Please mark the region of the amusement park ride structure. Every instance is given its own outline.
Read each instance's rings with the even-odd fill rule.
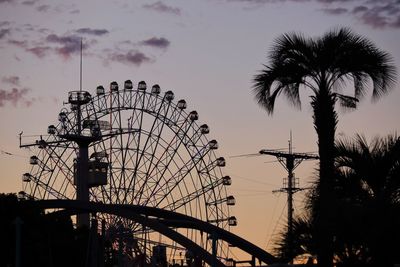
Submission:
[[[186,112],[187,105],[185,99],[174,103],[174,93],[168,90],[162,97],[159,85],[154,85],[148,93],[145,81],[138,82],[137,89],[133,89],[133,83],[128,79],[121,90],[116,82],[111,82],[109,93],[101,85],[96,88],[96,97],[83,90],[69,92],[67,104],[69,108],[63,108],[58,116],[59,124],[48,126],[47,135],[41,135],[39,140],[23,141],[20,134],[20,147],[28,148],[35,154],[30,157],[31,171],[22,175],[23,187],[20,196],[26,199],[75,199],[81,202],[95,202],[107,204],[148,206],[176,212],[196,218],[226,230],[237,224],[236,218],[230,215],[229,208],[235,204],[235,198],[227,193],[227,187],[232,184],[231,177],[222,175],[222,168],[226,165],[224,157],[216,157],[215,150],[219,148],[217,140],[208,140],[206,136],[210,131],[206,124],[198,125],[196,121],[200,118],[196,111]],[[176,247],[175,251],[169,254],[179,253],[183,248],[178,248],[175,242],[160,241],[160,237],[138,223],[114,215],[100,214],[110,231],[120,225],[135,239],[135,251],[150,256],[152,249],[151,245],[164,245],[169,248]],[[222,241],[217,242],[193,229],[184,229],[184,235],[193,239],[205,249],[212,250],[222,259],[227,259],[229,254],[229,244]],[[90,226],[90,215],[86,213],[77,213],[77,226]]]
[[[121,89],[116,81],[111,82],[108,93],[102,85],[97,87],[95,97],[82,89],[82,44],[81,40],[80,75],[80,90],[68,92],[68,101],[58,115],[58,123],[47,127],[47,135],[41,135],[39,140],[22,141],[22,131],[20,135],[20,148],[27,148],[34,153],[30,158],[31,171],[22,175],[23,189],[19,194],[20,199],[36,201],[22,201],[51,209],[58,208],[75,210],[77,227],[90,227],[97,233],[97,220],[102,219],[101,233],[110,237],[116,229],[130,238],[129,242],[118,244],[120,252],[123,248],[130,258],[143,258],[141,266],[151,263],[150,253],[157,251],[163,259],[168,254],[170,259],[182,254],[183,250],[190,252],[190,248],[203,256],[202,260],[213,266],[233,265],[228,248],[233,245],[252,255],[253,266],[256,258],[268,264],[275,261],[274,257],[260,248],[229,232],[230,227],[237,225],[236,217],[230,215],[230,207],[235,205],[235,198],[227,193],[227,188],[232,182],[231,177],[223,175],[222,170],[226,163],[224,157],[217,157],[218,141],[207,139],[210,129],[207,124],[196,124],[199,117],[197,111],[186,112],[187,104],[184,99],[174,102],[175,94],[170,90],[161,95],[161,87],[155,83],[148,92],[146,82],[140,81],[135,89],[131,80],[126,80]],[[187,253],[186,260],[190,259],[191,253]],[[163,241],[161,235],[168,239]]]

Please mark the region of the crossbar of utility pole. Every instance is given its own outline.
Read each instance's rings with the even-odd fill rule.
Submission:
[[[288,238],[288,254],[293,256],[293,194],[303,189],[301,188],[297,188],[294,179],[294,175],[293,171],[302,161],[307,160],[314,160],[319,159],[318,155],[310,153],[293,153],[292,148],[292,138],[290,134],[289,149],[288,153],[279,150],[265,149],[260,150],[259,154],[275,156],[279,162],[288,172],[287,185],[283,187],[278,190],[274,190],[273,192],[282,192],[287,193],[288,211],[287,218],[288,228],[287,232]],[[291,263],[293,263],[291,258]]]

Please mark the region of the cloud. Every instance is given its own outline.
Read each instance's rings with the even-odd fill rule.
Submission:
[[[55,34],[51,34],[46,37],[46,41],[53,44],[60,45],[54,49],[57,53],[57,54],[61,56],[65,59],[69,59],[73,53],[74,54],[80,52],[81,46],[81,39],[79,36],[73,35],[69,35],[59,36]],[[83,48],[87,48],[87,43],[85,43],[84,45],[83,43]]]
[[[2,78],[2,82],[5,83],[10,84],[15,86],[19,86],[20,82],[20,78],[17,76],[6,76]]]
[[[51,47],[47,46],[37,46],[33,47],[27,48],[25,50],[30,53],[38,57],[39,58],[43,58],[49,54],[50,54],[52,50]]]
[[[0,29],[0,39],[3,39],[5,36],[10,34],[10,29]]]
[[[49,5],[41,5],[37,7],[36,6],[36,10],[40,12],[45,12],[50,11],[48,10],[52,7]]]
[[[359,6],[354,9],[353,12],[362,22],[375,28],[400,28],[400,9],[399,2],[395,0],[383,0],[381,1],[373,2],[369,2],[369,6]]]
[[[75,31],[80,34],[94,35],[97,36],[101,36],[109,33],[109,31],[105,29],[97,29],[85,28],[81,28]]]
[[[239,2],[248,4],[253,5],[271,4],[273,3],[286,2],[290,1],[291,2],[308,2],[312,0],[225,0],[228,2]],[[317,0],[317,1],[321,1],[320,0]],[[322,1],[324,1],[325,0],[321,0]]]
[[[69,59],[72,55],[79,54],[81,49],[81,34],[96,36],[101,36],[108,33],[108,30],[102,29],[81,28],[64,34],[57,34],[46,28],[41,28],[37,26],[29,24],[24,24],[17,29],[16,32],[23,32],[23,39],[11,38],[7,40],[8,44],[18,47],[39,58],[43,58],[50,55],[55,55],[59,56],[65,60]],[[82,45],[84,50],[96,44],[97,40],[93,38],[85,38],[85,39]]]
[[[8,40],[8,43],[15,46],[25,50],[27,52],[34,55],[39,58],[43,58],[53,52],[53,49],[49,46],[43,45],[45,44],[40,44],[32,46],[30,46],[28,42],[25,39],[24,41],[16,40],[10,39],[12,40]]]
[[[181,14],[181,10],[179,8],[175,7],[169,6],[165,4],[160,1],[150,4],[147,4],[143,5],[143,8],[156,11],[162,13],[167,13],[175,15],[179,15]]]
[[[70,1],[58,1],[59,3],[57,4],[52,2],[56,2],[54,1],[46,1],[50,3],[51,4],[40,4],[40,2],[44,2],[45,1],[37,0],[25,0],[20,3],[28,7],[32,7],[35,10],[39,12],[45,13],[49,12],[66,14],[65,13],[73,14],[77,14],[81,12],[77,9],[75,4],[70,3]],[[15,1],[17,0],[13,0],[11,1]]]
[[[169,47],[170,41],[165,38],[154,37],[144,40],[135,42],[134,40],[116,42],[114,48],[109,48],[101,50],[96,50],[96,45],[98,45],[98,38],[110,33],[107,29],[97,28],[80,28],[61,34],[55,33],[47,29],[43,29],[31,24],[24,24],[19,27],[19,31],[24,34],[18,38],[12,38],[6,39],[7,44],[21,49],[27,53],[41,59],[51,56],[55,56],[60,57],[65,60],[69,60],[72,56],[80,54],[81,48],[81,35],[86,35],[85,40],[82,44],[85,52],[89,47],[91,52],[86,55],[96,57],[104,61],[106,65],[110,62],[119,62],[123,64],[140,66],[145,63],[154,62],[154,57],[148,55],[139,50],[140,46],[156,47],[162,49]],[[15,57],[15,61],[20,59]]]
[[[38,2],[38,0],[26,0],[28,1],[23,1],[22,4],[24,5],[31,6]]]
[[[21,104],[28,107],[34,103],[35,99],[27,99],[26,96],[30,90],[26,88],[20,89],[16,88],[12,88],[14,89],[8,90],[0,89],[0,107],[4,107],[7,103],[11,103],[14,107],[18,105],[16,104]]]
[[[1,21],[0,23],[0,27],[6,26],[10,26],[8,25],[12,24],[8,21]]]
[[[170,41],[165,38],[161,37],[162,38],[153,37],[152,38],[145,40],[141,41],[140,44],[142,45],[165,49],[166,48],[170,45]]]
[[[12,40],[8,40],[8,43],[12,45],[14,45],[21,48],[27,48],[28,43],[27,42],[27,41]]]
[[[371,26],[375,28],[382,28],[387,27],[389,23],[386,17],[381,15],[379,12],[375,12],[370,10],[365,12],[361,15],[361,20],[366,24]]]
[[[151,62],[151,59],[141,52],[139,51],[133,50],[129,51],[125,53],[121,52],[112,52],[108,54],[107,59],[107,60],[111,61],[118,62],[129,65],[134,65],[139,66],[144,63]]]
[[[10,3],[15,1],[13,0],[0,0],[0,4],[5,3]]]
[[[343,15],[347,14],[352,16],[366,25],[376,28],[400,28],[400,0],[325,0],[223,0],[226,2],[235,2],[252,5],[270,4],[279,3],[297,2],[298,3],[312,3],[310,2],[318,3],[324,7],[318,10],[331,15]]]
[[[322,9],[323,12],[330,15],[340,15],[348,12],[349,11],[345,8],[326,8]]]
[[[317,0],[318,2],[330,4],[333,3],[339,3],[350,2],[354,2],[354,0]],[[293,0],[295,1],[297,0]]]
[[[356,6],[352,11],[353,14],[356,14],[361,12],[362,13],[368,11],[368,8],[365,6]]]

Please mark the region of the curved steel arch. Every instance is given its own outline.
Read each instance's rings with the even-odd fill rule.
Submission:
[[[222,239],[227,242],[234,246],[239,248],[262,261],[268,264],[276,263],[276,258],[272,255],[259,247],[240,237],[230,232],[216,226],[195,218],[182,214],[167,210],[165,210],[153,207],[149,207],[134,205],[122,205],[120,206],[130,210],[136,213],[142,214],[148,216],[153,216],[157,218],[163,220],[158,220],[166,225],[177,228],[190,228],[199,230],[216,236],[217,239]]]
[[[106,204],[91,202],[87,203],[74,200],[41,200],[25,202],[29,205],[34,205],[45,209],[54,208],[58,208],[71,209],[79,211],[93,211],[113,214],[134,220],[149,227],[166,236],[172,239],[183,246],[194,252],[210,265],[214,264],[212,255],[196,244],[184,236],[169,228],[169,227],[180,228],[189,228],[199,230],[211,234],[214,238],[221,239],[244,251],[265,263],[271,264],[276,262],[276,258],[259,247],[240,237],[216,226],[192,217],[174,212],[153,207],[140,206],[136,205]],[[226,266],[218,260],[217,259],[217,266]],[[156,219],[150,218],[147,216],[155,217]]]
[[[175,241],[184,247],[188,249],[198,256],[211,266],[215,264],[216,267],[226,267],[220,260],[216,259],[207,251],[186,237],[179,233],[160,223],[155,219],[147,218],[139,214],[118,205],[112,204],[105,204],[93,202],[86,202],[74,200],[41,200],[37,201],[24,201],[20,203],[28,208],[33,206],[46,209],[54,209],[58,208],[71,209],[77,211],[76,213],[85,212],[99,212],[111,214],[123,217],[135,221],[152,229]]]

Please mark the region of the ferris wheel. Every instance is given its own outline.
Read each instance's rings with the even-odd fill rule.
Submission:
[[[173,211],[194,217],[226,229],[236,224],[236,218],[230,215],[230,206],[235,204],[235,198],[227,193],[227,186],[231,185],[231,177],[223,175],[222,169],[225,165],[225,159],[216,155],[215,151],[218,147],[217,140],[208,140],[209,128],[206,124],[198,124],[199,114],[195,111],[186,112],[187,104],[185,100],[174,101],[174,94],[171,90],[161,94],[160,86],[154,85],[149,91],[144,81],[139,82],[135,90],[131,81],[127,80],[121,89],[115,81],[110,84],[110,90],[106,92],[103,86],[98,86],[94,96],[85,91],[69,91],[67,106],[62,109],[58,115],[58,122],[47,127],[47,134],[41,135],[39,140],[19,145],[28,148],[33,153],[30,158],[31,170],[22,176],[23,190],[19,193],[23,198],[42,199],[86,199],[82,195],[87,191],[87,200],[109,204],[127,204],[154,207]],[[122,225],[134,240],[137,253],[149,250],[155,245],[162,244],[171,250],[170,255],[177,253],[182,249],[175,243],[159,236],[139,224],[113,216],[103,215],[107,222],[109,233]],[[180,232],[210,251],[210,241],[207,236],[186,229]],[[228,258],[228,244],[220,243],[218,249],[218,255],[222,258]],[[87,177],[83,186],[79,176]],[[86,157],[83,164],[81,158]]]

